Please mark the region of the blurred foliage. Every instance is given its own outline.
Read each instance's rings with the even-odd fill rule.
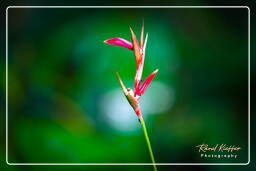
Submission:
[[[9,115],[8,120],[9,136],[9,162],[34,162],[43,163],[47,162],[74,163],[115,163],[150,162],[149,156],[143,135],[136,117],[131,110],[120,89],[113,71],[118,71],[127,86],[132,88],[135,71],[135,62],[132,52],[126,49],[103,44],[104,40],[113,37],[120,37],[130,40],[129,27],[132,27],[138,36],[143,18],[145,22],[145,30],[149,34],[143,79],[156,68],[161,69],[141,101],[156,161],[160,163],[241,162],[247,162],[248,101],[247,97],[248,87],[247,81],[248,77],[247,9],[103,9],[10,9],[8,12],[9,35],[8,80]],[[203,143],[211,145],[224,143],[241,147],[238,159],[201,159],[196,146]],[[0,158],[4,158],[3,151]],[[134,169],[127,166],[127,170]]]

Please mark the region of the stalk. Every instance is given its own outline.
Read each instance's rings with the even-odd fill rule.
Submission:
[[[144,134],[147,144],[150,155],[150,159],[151,158],[154,169],[154,171],[157,171],[157,167],[156,166],[154,157],[151,145],[147,132],[146,126],[144,120],[142,116],[140,116],[139,119],[140,123],[141,123]]]

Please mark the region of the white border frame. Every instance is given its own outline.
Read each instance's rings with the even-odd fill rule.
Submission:
[[[6,9],[6,163],[9,165],[154,165],[151,163],[10,163],[8,160],[8,9],[13,8],[247,8],[248,12],[248,162],[246,163],[156,163],[156,165],[248,165],[250,162],[250,8],[247,6],[8,6]]]

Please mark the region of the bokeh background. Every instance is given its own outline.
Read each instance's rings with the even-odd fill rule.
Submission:
[[[146,122],[156,160],[160,163],[196,163],[223,162],[246,163],[248,159],[248,14],[247,8],[225,9],[180,8],[162,9],[29,9],[16,9],[10,8],[8,12],[8,53],[8,93],[9,113],[8,118],[9,138],[9,162],[26,163],[59,163],[146,163],[150,161],[145,140],[137,118],[123,95],[113,71],[118,71],[127,87],[132,87],[135,70],[135,61],[132,52],[124,48],[103,44],[104,40],[114,37],[120,37],[130,40],[129,26],[139,35],[143,18],[145,23],[145,31],[149,33],[143,78],[157,68],[161,69],[141,100],[142,111]],[[224,143],[241,147],[238,159],[227,159],[201,158],[196,146],[203,143],[211,145]],[[5,157],[3,151],[1,158]]]

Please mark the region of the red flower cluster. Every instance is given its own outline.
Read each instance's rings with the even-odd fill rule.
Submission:
[[[145,51],[148,37],[148,33],[146,36],[144,41],[144,23],[142,26],[140,40],[140,44],[138,41],[136,37],[136,36],[131,28],[130,29],[132,39],[132,43],[124,39],[120,38],[112,38],[104,41],[104,43],[121,46],[129,49],[133,51],[134,53],[135,58],[136,62],[136,74],[134,80],[134,93],[131,88],[126,89],[118,73],[116,73],[120,84],[129,102],[134,109],[136,113],[140,118],[141,114],[138,101],[140,96],[144,94],[145,91],[158,71],[158,69],[157,69],[147,77],[145,81],[144,81],[141,86],[141,79],[143,70],[145,55]]]

